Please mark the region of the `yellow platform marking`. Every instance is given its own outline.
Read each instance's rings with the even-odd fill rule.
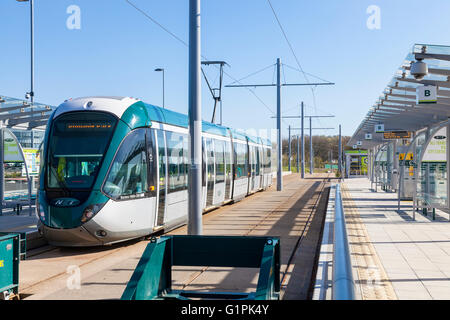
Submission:
[[[371,241],[365,226],[356,207],[355,203],[352,199],[344,183],[342,184],[343,198],[343,202],[347,227],[347,231],[352,258],[353,262],[358,274],[358,280],[355,279],[356,285],[359,286],[361,294],[363,300],[398,300],[391,282],[388,277]]]

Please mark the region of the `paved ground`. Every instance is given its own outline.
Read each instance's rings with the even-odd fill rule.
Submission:
[[[235,204],[226,206],[204,215],[204,234],[227,235],[264,235],[279,236],[281,240],[281,251],[282,270],[285,274],[282,287],[282,294],[284,299],[307,299],[310,291],[311,281],[315,271],[314,262],[317,256],[317,248],[327,200],[327,189],[323,183],[325,175],[320,173],[314,177],[302,180],[297,173],[284,177],[284,191],[276,192],[274,187],[264,192],[257,193]],[[29,299],[119,299],[147,244],[146,240],[103,248],[78,249],[58,248],[42,253],[22,262],[20,268],[20,289],[23,296]],[[201,268],[185,268],[173,270],[173,287],[186,289],[224,291],[253,291],[256,285],[257,274],[253,269]],[[183,227],[172,232],[174,234],[185,234],[187,228]],[[81,278],[81,286],[77,287],[76,278]],[[304,233],[305,225],[309,226]],[[300,235],[302,240],[298,246]]]
[[[438,211],[435,222],[429,217],[416,213],[416,220],[412,220],[413,214],[411,206],[412,202],[402,202],[402,211],[397,213],[397,194],[379,191],[376,193],[370,190],[370,181],[365,178],[346,179],[343,188],[343,198],[353,262],[359,277],[356,281],[363,299],[450,299],[450,225],[447,214]]]
[[[3,209],[3,213],[0,217],[0,232],[28,232],[37,230],[37,218],[34,212],[34,206],[32,206],[32,211],[30,217],[29,210],[29,206],[24,205],[23,209],[20,213],[20,215],[16,215],[13,209]]]

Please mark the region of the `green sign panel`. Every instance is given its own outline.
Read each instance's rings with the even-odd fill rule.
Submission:
[[[23,162],[23,159],[21,154],[19,148],[18,144],[14,136],[7,130],[3,130],[4,146],[4,162]]]

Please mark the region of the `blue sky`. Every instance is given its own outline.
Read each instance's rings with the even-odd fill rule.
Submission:
[[[298,115],[300,101],[305,101],[307,114],[334,114],[337,118],[316,120],[315,127],[335,127],[337,130],[317,131],[314,134],[336,134],[339,123],[344,135],[352,135],[364,116],[380,94],[414,43],[449,44],[450,20],[446,18],[450,8],[449,0],[433,0],[426,3],[419,0],[316,0],[271,0],[304,71],[337,84],[315,88],[315,104],[309,87],[283,88],[283,115]],[[56,105],[71,97],[94,95],[119,95],[136,97],[157,105],[162,105],[161,74],[153,71],[158,66],[166,69],[166,107],[187,114],[188,88],[188,49],[123,0],[35,0],[35,83],[36,101]],[[287,65],[299,68],[276,22],[267,0],[230,0],[224,1],[202,0],[202,54],[210,60],[225,60],[230,66],[224,70],[238,80],[275,62],[278,57]],[[0,0],[0,94],[22,98],[29,89],[29,4],[10,0]],[[261,103],[247,89],[225,88],[223,92],[223,124],[237,128],[274,128],[275,120],[271,118],[276,110],[276,88],[259,88],[254,91],[266,104]],[[130,0],[182,40],[188,42],[188,0]],[[81,30],[70,30],[66,27],[67,9],[71,5],[77,5],[81,10]],[[381,15],[381,29],[369,30],[365,24],[370,15],[365,12],[370,5],[378,5]],[[272,83],[274,68],[268,69],[242,82],[246,83]],[[205,121],[211,118],[213,101],[203,81],[203,113]],[[301,73],[285,67],[283,77],[288,82],[306,82]],[[287,125],[299,127],[299,120],[285,120],[283,124],[287,135]],[[212,82],[216,77],[216,70],[212,68],[206,71]],[[224,84],[234,82],[225,75]],[[308,76],[310,82],[318,80]]]

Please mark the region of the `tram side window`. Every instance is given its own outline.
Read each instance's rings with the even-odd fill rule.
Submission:
[[[236,179],[242,178],[243,177],[247,177],[247,158],[248,160],[247,146],[244,144],[238,143],[234,143],[234,147],[236,156],[236,172],[235,170]]]
[[[266,168],[265,173],[271,173],[271,150],[270,148],[266,148],[265,150],[266,154]]]
[[[225,163],[224,154],[225,142],[220,140],[215,140],[214,143],[215,152],[216,172],[216,183],[220,183],[225,181]]]
[[[261,146],[260,148],[259,146],[255,148],[256,158],[256,175],[259,176],[260,174],[260,165],[261,165],[260,161],[261,161],[260,157],[261,151]]]
[[[233,160],[230,160],[231,146],[230,142],[228,141],[226,142],[225,143],[225,153],[226,171],[226,175],[227,179],[231,177],[229,175],[231,171],[231,168],[230,161],[232,164]]]
[[[250,160],[250,166],[251,174],[254,175],[256,170],[256,154],[255,149],[257,149],[253,146],[249,146],[249,152],[251,153]]]
[[[121,200],[132,199],[146,196],[146,192],[148,192],[148,178],[147,180],[148,168],[147,155],[146,150],[145,129],[138,129],[131,132],[123,141],[113,161],[103,187],[103,192],[107,195],[114,199]]]
[[[155,138],[156,130],[148,128],[146,133],[147,151],[148,163],[149,189],[150,196],[156,196],[156,188],[158,183],[157,178],[157,172],[158,168],[157,166],[156,151],[157,153]]]
[[[157,132],[158,147],[159,165],[159,180],[160,200],[165,194],[165,187],[166,183],[165,178],[166,180],[166,163],[165,146],[164,133],[163,131],[158,129]]]
[[[167,145],[168,159],[168,171],[169,175],[168,177],[169,193],[179,191],[186,190],[188,182],[188,142],[187,135],[171,132],[166,132]]]

